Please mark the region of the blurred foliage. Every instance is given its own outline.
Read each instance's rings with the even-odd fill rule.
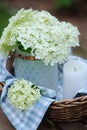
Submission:
[[[0,36],[1,36],[3,29],[8,25],[8,21],[11,16],[15,13],[15,11],[9,8],[2,6],[0,6]]]
[[[80,1],[81,0],[56,0],[56,8],[62,8],[66,7],[67,8],[71,6]]]

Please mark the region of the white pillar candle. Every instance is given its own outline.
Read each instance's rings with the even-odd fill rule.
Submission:
[[[69,61],[64,64],[63,71],[63,81],[64,95],[64,99],[70,99],[74,97],[78,91],[79,90],[85,87],[87,87],[87,64],[82,61],[78,60],[71,60],[73,61]]]

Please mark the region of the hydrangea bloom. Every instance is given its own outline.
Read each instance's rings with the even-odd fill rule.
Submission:
[[[46,63],[44,64],[49,64],[53,65],[56,63],[61,63],[65,61],[68,57],[69,52],[69,48],[73,46],[79,46],[79,33],[78,28],[72,25],[71,23],[61,22],[54,16],[52,16],[49,12],[42,10],[44,11],[39,11],[30,9],[26,10],[24,9],[22,9],[18,11],[16,15],[11,17],[8,25],[4,30],[0,40],[0,51],[4,53],[7,53],[12,49],[16,48],[20,46],[26,51],[30,49],[31,50],[31,54],[35,56],[35,58],[43,60]]]
[[[39,99],[40,95],[40,89],[31,82],[26,81],[28,80],[21,79],[19,80],[13,82],[15,83],[12,84],[8,90],[7,96],[8,98],[8,100],[16,109],[21,110],[26,110],[27,109]]]

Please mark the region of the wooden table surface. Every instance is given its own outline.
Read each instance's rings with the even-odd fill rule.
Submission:
[[[87,130],[87,128],[84,124],[83,126],[83,123],[79,121],[79,122],[65,123],[55,123],[55,126],[53,126],[50,124],[44,119],[41,123],[38,129],[36,130]],[[0,107],[0,130],[15,130],[15,128],[13,128],[13,127],[5,115],[2,111]]]

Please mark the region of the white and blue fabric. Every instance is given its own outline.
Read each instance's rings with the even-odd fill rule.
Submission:
[[[5,81],[5,77],[7,77],[8,73],[5,66],[6,66],[6,58],[3,58],[1,55],[0,58],[0,81]]]
[[[3,75],[3,79],[1,78],[0,80],[7,82],[6,83],[4,87],[1,95],[0,104],[3,111],[9,120],[16,130],[37,130],[37,129],[43,118],[47,110],[50,105],[56,98],[56,94],[54,90],[48,89],[41,87],[39,88],[43,90],[43,95],[41,95],[39,100],[27,110],[25,111],[19,111],[14,108],[8,101],[7,96],[8,87],[16,80],[18,80],[14,77],[6,70],[5,65],[6,62],[3,62],[3,65],[1,60],[1,62],[2,66],[0,67],[1,71],[2,72],[4,72],[0,75]]]
[[[12,79],[7,80],[2,93],[1,98],[1,107],[3,111],[6,115],[16,130],[37,130],[37,129],[43,118],[49,106],[54,100],[50,98],[52,98],[52,97],[55,98],[54,92],[51,91],[53,90],[46,90],[46,94],[47,96],[50,95],[51,93],[51,97],[42,96],[40,96],[40,99],[33,105],[27,110],[21,111],[16,110],[12,105],[8,102],[7,95],[8,86],[12,84],[16,79],[14,78],[10,78]],[[47,91],[48,91],[48,95],[47,94]]]
[[[53,90],[47,89],[43,87],[40,87],[40,89],[44,90],[43,93],[44,91],[43,95],[41,95],[40,99],[33,105],[27,110],[25,111],[19,111],[14,108],[8,101],[7,96],[8,87],[16,80],[18,80],[10,74],[6,69],[5,65],[6,63],[6,59],[1,58],[0,61],[0,70],[1,74],[0,81],[5,81],[6,83],[4,87],[1,95],[0,104],[3,111],[9,120],[16,130],[37,130],[37,129],[43,118],[47,110],[50,105],[56,98],[55,91]],[[58,66],[59,74],[59,79],[58,83],[59,89],[58,87],[59,91],[59,99],[62,99],[63,93],[63,86],[62,88],[63,83],[62,79],[63,73],[63,64]],[[82,60],[87,63],[87,61],[81,58],[77,57],[73,57],[70,59],[74,58],[72,59]],[[85,92],[83,91],[87,92],[87,88],[83,88],[85,89],[78,91],[81,92]]]

